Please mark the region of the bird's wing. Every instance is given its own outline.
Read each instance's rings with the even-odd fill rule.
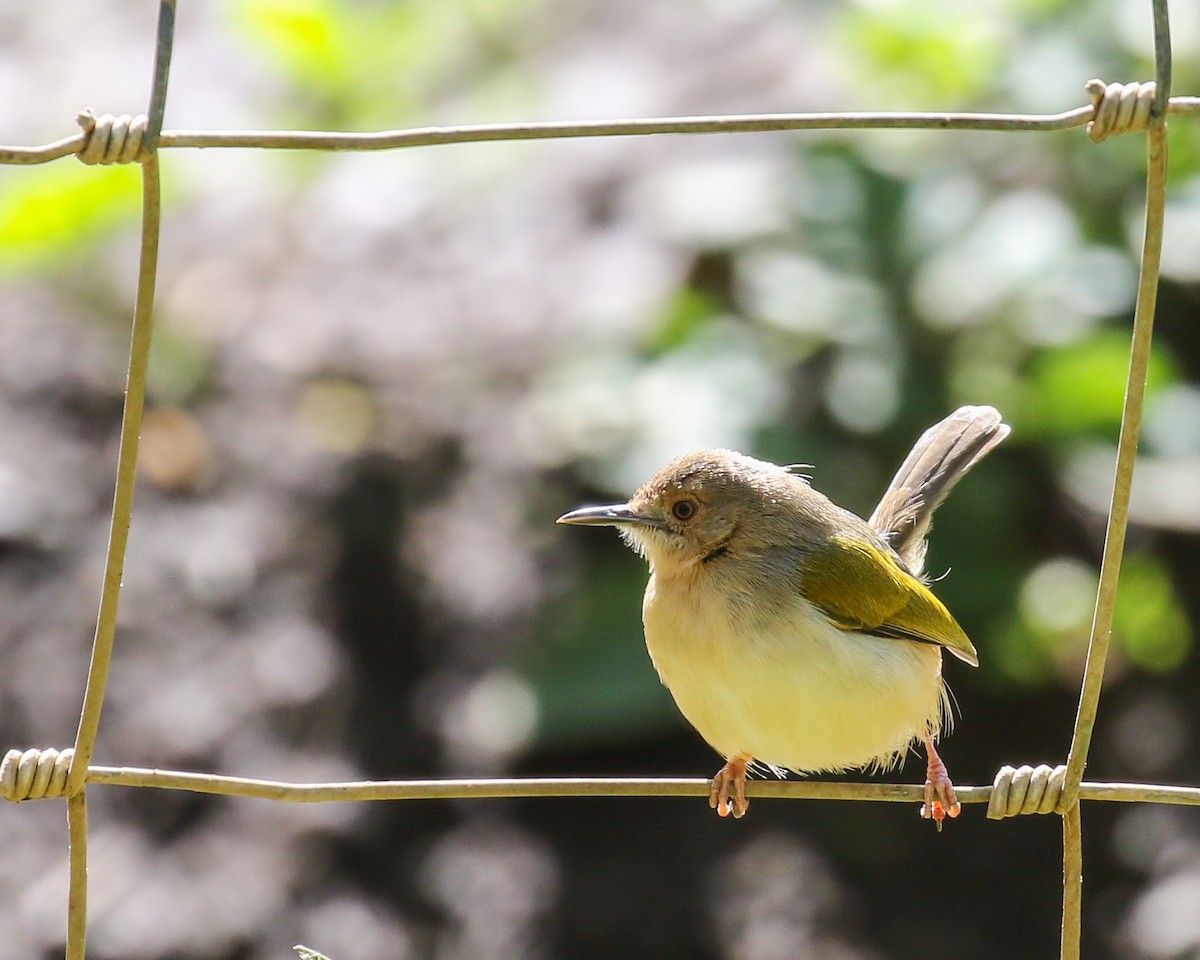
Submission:
[[[971,665],[979,665],[976,651],[965,633],[946,608],[927,587],[907,572],[886,552],[866,540],[838,535],[804,559],[801,565],[800,591],[803,597],[826,614],[838,628],[886,637],[938,644]]]

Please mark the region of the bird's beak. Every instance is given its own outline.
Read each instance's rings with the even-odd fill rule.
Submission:
[[[628,504],[586,507],[569,512],[558,518],[556,522],[567,524],[621,526],[627,524],[657,527],[663,525],[659,518],[639,512]]]

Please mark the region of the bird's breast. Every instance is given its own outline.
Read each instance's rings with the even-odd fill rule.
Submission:
[[[765,763],[796,770],[837,770],[888,762],[928,726],[936,733],[944,709],[940,651],[936,647],[840,630],[797,592],[785,598],[765,596],[751,584],[743,590],[699,566],[667,576],[652,571],[643,606],[646,643],[655,667],[687,719],[722,756],[749,755]]]

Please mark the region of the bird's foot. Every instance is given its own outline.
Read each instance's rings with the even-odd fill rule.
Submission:
[[[961,811],[961,805],[957,800],[953,785],[943,762],[935,749],[931,736],[927,732],[923,738],[928,757],[927,770],[927,777],[924,787],[924,803],[921,810],[922,817],[933,820],[938,831],[941,831],[945,817],[957,818]]]
[[[710,808],[715,809],[720,817],[728,817],[731,813],[736,820],[745,817],[749,804],[745,794],[745,780],[749,756],[738,756],[728,760],[711,780],[709,802]]]

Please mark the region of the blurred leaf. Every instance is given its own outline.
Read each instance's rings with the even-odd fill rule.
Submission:
[[[1092,565],[1069,555],[1044,560],[1028,570],[1019,589],[1017,610],[997,636],[997,659],[1000,667],[1010,678],[1024,684],[1035,685],[1052,677],[1060,666],[1069,665],[1083,656],[1089,636],[1099,571]]]
[[[653,354],[668,352],[685,344],[697,333],[706,327],[717,315],[719,311],[711,298],[690,286],[679,289],[670,302],[659,326],[653,330],[648,347]]]
[[[1090,431],[1114,429],[1119,425],[1129,363],[1130,341],[1127,331],[1114,330],[1101,333],[1084,342],[1045,351],[1035,356],[1031,368],[1022,410],[1012,413],[1020,422],[1014,425],[1024,432],[1051,435],[1076,435]],[[1147,375],[1147,393],[1151,394],[1176,380],[1179,374],[1174,360],[1161,349],[1151,354]]]
[[[1170,572],[1161,560],[1147,553],[1126,557],[1122,565],[1119,592],[1114,616],[1113,637],[1132,662],[1143,669],[1155,672],[1166,672],[1176,669],[1191,651],[1192,637],[1190,625],[1174,588]]]
[[[1050,14],[1060,10],[1069,8],[1071,0],[1007,0],[1006,5],[1012,16],[1035,18],[1040,15]]]
[[[232,7],[235,27],[271,57],[290,81],[324,109],[319,119],[347,124],[394,126],[398,120],[421,110],[430,100],[430,88],[442,80],[464,81],[503,57],[503,38],[523,36],[513,28],[514,17],[525,10],[532,0],[482,0],[452,5],[430,0],[378,3],[342,3],[337,0],[241,0]]]
[[[1021,589],[1019,612],[997,636],[999,665],[1011,678],[1026,684],[1036,684],[1056,673],[1058,667],[1081,662],[1091,631],[1098,572],[1093,566],[1072,558],[1057,558],[1046,561],[1031,570]],[[1180,666],[1192,648],[1192,631],[1167,567],[1160,559],[1146,553],[1124,557],[1113,627],[1113,643],[1133,665],[1152,672],[1168,672]]]
[[[1168,169],[1168,187],[1184,187],[1190,184],[1200,172],[1200,125],[1190,123],[1176,126],[1172,131],[1170,149],[1170,161]]]
[[[35,267],[62,267],[61,258],[88,245],[118,225],[135,221],[140,213],[140,174],[135,165],[87,166],[77,163],[59,162],[7,174],[0,197],[0,270],[8,272]]]
[[[966,5],[925,0],[894,0],[851,8],[843,23],[843,34],[849,51],[857,57],[855,76],[889,105],[930,108],[959,103],[983,93],[994,81],[1010,22],[977,4]]]
[[[1052,674],[1052,646],[1057,646],[1061,642],[1060,638],[1048,633],[1032,633],[1019,618],[1014,616],[993,632],[990,638],[992,645],[990,662],[995,664],[997,671],[985,674],[985,678],[1001,686],[1011,682],[1027,686],[1036,686],[1048,680]]]
[[[245,25],[266,50],[299,76],[317,76],[321,70],[336,70],[343,65],[344,59],[342,39],[332,20],[335,11],[321,1],[287,3],[258,0],[244,7]]]
[[[447,39],[438,31],[438,10],[425,3],[349,5],[330,0],[245,0],[235,8],[236,23],[249,38],[273,59],[293,84],[320,100],[337,119],[367,119],[381,103],[387,102],[396,116],[403,116],[417,107],[417,91],[400,82],[401,77],[412,78],[426,72],[436,60],[448,54]]]

